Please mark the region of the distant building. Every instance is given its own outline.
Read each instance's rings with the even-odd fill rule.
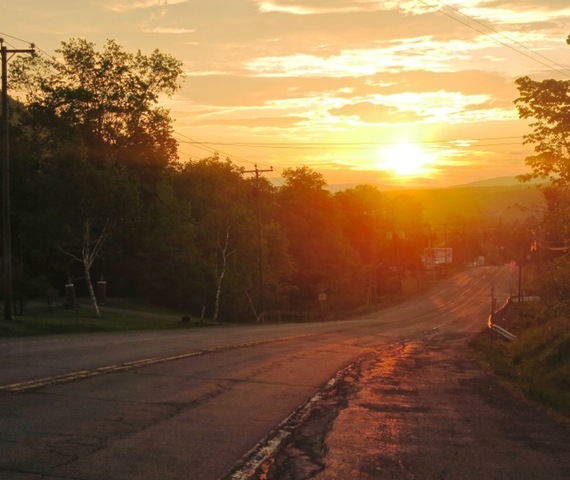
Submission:
[[[449,264],[453,262],[453,249],[450,247],[430,247],[428,248],[424,248],[424,253],[422,257],[422,262],[425,266],[429,268],[438,265],[442,265]]]

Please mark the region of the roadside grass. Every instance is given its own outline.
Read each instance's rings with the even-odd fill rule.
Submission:
[[[139,330],[163,330],[190,329],[218,325],[210,321],[182,320],[182,315],[171,311],[150,306],[132,299],[114,299],[101,308],[101,318],[97,318],[91,306],[87,306],[88,301],[80,302],[81,306],[75,309],[58,305],[49,310],[46,304],[38,304],[26,307],[23,315],[15,316],[12,321],[0,320],[0,337],[15,337],[39,335],[108,332],[132,331]]]
[[[513,303],[503,320],[495,320],[498,324],[518,336],[512,343],[503,340],[490,330],[479,336],[472,342],[472,346],[479,351],[494,372],[517,386],[530,398],[570,418],[570,319],[566,314],[556,313],[539,302],[519,305]]]

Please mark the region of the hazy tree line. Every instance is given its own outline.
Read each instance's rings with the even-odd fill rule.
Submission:
[[[329,312],[377,303],[382,296],[400,293],[403,276],[421,281],[425,273],[420,258],[425,246],[439,242],[423,219],[420,205],[407,195],[388,198],[374,187],[364,185],[331,194],[322,176],[306,166],[286,169],[278,183],[261,176],[258,182],[242,168],[219,156],[181,163],[177,158],[172,121],[168,111],[158,104],[161,96],[175,93],[183,73],[180,61],[157,51],[149,55],[128,53],[111,40],[99,51],[86,40],[73,39],[62,44],[59,61],[38,56],[16,58],[11,64],[11,82],[21,95],[11,108],[11,145],[14,293],[21,298],[42,298],[47,290],[60,291],[69,278],[86,294],[90,286],[104,275],[112,295],[139,297],[189,313],[239,322],[252,320],[263,311],[315,315],[322,314],[324,296]],[[499,246],[516,240],[509,225],[486,225],[478,218],[479,231],[468,223],[450,225],[448,244],[455,249],[455,261],[462,263],[484,254],[496,255],[496,263],[504,261]],[[568,211],[556,195],[569,205],[567,188],[559,185],[548,191],[551,216]],[[547,233],[568,238],[563,231]]]

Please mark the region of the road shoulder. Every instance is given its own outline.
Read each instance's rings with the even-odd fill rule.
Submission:
[[[257,478],[334,480],[359,479],[513,479],[527,478],[552,480],[570,478],[570,430],[567,422],[559,421],[515,394],[482,368],[474,352],[469,348],[465,337],[435,332],[421,340],[393,344],[359,364],[357,373],[344,379],[353,388],[344,388],[345,405],[326,416],[327,404],[320,406],[321,414],[317,415],[297,432]],[[325,440],[311,444],[307,439],[321,436]]]

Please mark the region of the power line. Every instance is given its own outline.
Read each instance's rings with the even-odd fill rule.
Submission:
[[[58,61],[56,57],[48,53],[33,42],[31,42],[3,32],[0,32],[0,35],[2,35],[6,37],[9,37],[20,42],[25,43],[28,45],[33,45],[35,51],[38,51],[46,56],[52,60],[57,61]]]
[[[11,38],[11,39],[19,41],[28,45],[32,44],[34,42],[30,42],[26,40],[22,39],[6,33],[4,32],[0,32],[0,35]]]
[[[180,143],[203,146],[208,150],[212,150],[211,146],[253,147],[254,148],[276,148],[299,149],[324,148],[345,149],[359,148],[364,149],[375,148],[385,146],[396,145],[402,143],[397,141],[381,142],[198,142],[187,137],[188,141],[181,140]],[[415,144],[422,144],[426,145],[433,144],[451,144],[459,142],[473,144],[465,146],[475,146],[512,145],[517,143],[492,143],[484,145],[476,142],[486,141],[501,140],[522,139],[524,136],[508,136],[506,137],[461,138],[442,140],[420,140],[412,142]]]
[[[494,33],[501,37],[502,37],[516,45],[547,61],[560,68],[563,70],[568,70],[568,68],[554,61],[542,54],[534,51],[522,43],[515,40],[511,38],[505,34],[486,24],[460,11],[459,9],[446,4],[440,1],[439,3],[441,3],[451,10],[453,10],[461,15],[470,19],[480,25],[490,30]]]
[[[545,56],[535,52],[531,49],[523,44],[512,39],[506,35],[496,30],[480,21],[462,12],[461,11],[442,2],[438,2],[445,7],[456,12],[465,17],[489,30],[495,34],[504,38],[513,44],[504,42],[496,38],[491,34],[480,29],[462,20],[451,14],[444,11],[443,8],[439,8],[423,0],[418,0],[423,4],[436,11],[460,23],[477,32],[490,38],[496,42],[550,69],[555,71],[564,76],[569,77],[568,69]],[[533,54],[531,55],[526,53],[514,47],[512,44],[518,45]],[[539,59],[540,58],[545,59],[548,63]],[[532,55],[539,57],[535,59]],[[556,69],[553,65],[560,67]]]
[[[218,149],[213,148],[209,145],[216,145],[216,143],[200,142],[188,136],[176,131],[174,131],[175,134],[187,140],[176,140],[180,143],[190,144],[195,146],[200,149],[214,154],[220,154],[228,158],[250,165],[256,165],[256,162],[234,155],[225,152]],[[264,166],[270,167],[270,165],[257,163]],[[223,146],[223,142],[219,144]]]

